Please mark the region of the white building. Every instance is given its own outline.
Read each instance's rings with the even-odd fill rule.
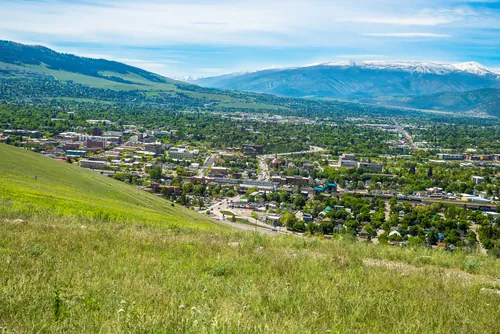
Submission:
[[[485,178],[484,177],[476,176],[472,176],[472,182],[475,184],[480,184],[485,182]]]

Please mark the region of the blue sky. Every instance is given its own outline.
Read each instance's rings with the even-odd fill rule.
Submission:
[[[58,51],[93,57],[117,60],[171,77],[192,76],[206,76],[276,67],[295,66],[350,59],[379,60],[421,60],[445,63],[476,61],[494,69],[500,69],[500,1],[426,0],[422,1],[392,0],[325,1],[321,0],[212,0],[144,0],[140,1],[122,0],[79,0],[73,1],[1,0],[0,38],[31,44],[42,44]]]

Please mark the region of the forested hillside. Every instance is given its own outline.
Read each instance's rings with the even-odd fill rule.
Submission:
[[[432,110],[438,110],[454,112],[464,112],[487,113],[496,116],[500,116],[500,89],[490,88],[459,93],[459,92],[440,93],[431,95],[406,97],[394,97],[375,100],[385,106],[404,107]]]

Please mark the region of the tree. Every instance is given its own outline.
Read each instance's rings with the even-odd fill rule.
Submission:
[[[293,230],[297,232],[305,232],[306,228],[305,223],[302,221],[298,221],[298,220],[294,223],[293,228]]]
[[[307,200],[303,195],[300,194],[296,196],[295,197],[293,201],[293,202],[296,208],[302,209],[305,204],[306,204]]]
[[[455,229],[454,229],[449,232],[444,241],[447,245],[457,245],[457,244],[460,240],[460,233]]]
[[[367,231],[370,235],[371,236],[376,236],[377,234],[377,232],[375,228],[370,224],[366,224],[364,227],[365,231]]]
[[[198,200],[198,205],[200,209],[205,206],[203,198],[200,197]]]
[[[295,225],[298,221],[298,220],[294,214],[287,212],[280,218],[280,223],[286,227],[288,229],[289,229],[293,230]]]
[[[155,181],[159,181],[161,179],[162,175],[162,171],[161,167],[157,166],[155,168],[150,170],[149,175],[150,173],[150,178]]]
[[[408,172],[410,173],[408,174],[414,174],[412,175],[416,174],[416,167],[415,165],[411,165]]]
[[[427,174],[427,176],[429,179],[432,178],[433,174],[433,169],[431,165],[428,169]]]
[[[431,245],[436,245],[439,239],[438,232],[436,230],[431,230],[427,236],[427,242]]]

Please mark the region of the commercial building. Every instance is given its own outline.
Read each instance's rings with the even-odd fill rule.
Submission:
[[[439,155],[438,153],[438,158],[444,160],[463,160],[465,159],[465,155],[461,154],[448,154],[440,153]]]
[[[185,159],[193,159],[197,152],[200,152],[198,151],[189,151],[188,149],[182,148],[170,148],[169,152],[168,153],[169,157],[170,157],[174,159],[180,159],[178,160]]]
[[[354,168],[358,166],[357,157],[353,154],[343,154],[339,159],[339,163],[340,167],[350,168]]]
[[[95,169],[101,169],[107,166],[107,163],[103,161],[93,161],[84,159],[86,160],[80,160],[80,165],[82,168]]]
[[[364,162],[359,162],[357,166],[359,168],[371,170],[378,172],[382,172],[382,166],[381,164]]]
[[[472,182],[475,184],[480,184],[485,182],[485,178],[484,177],[476,176],[472,176]]]

